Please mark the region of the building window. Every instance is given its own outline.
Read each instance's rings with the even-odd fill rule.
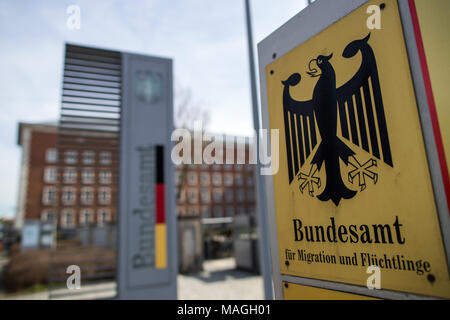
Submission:
[[[88,150],[83,152],[83,164],[90,165],[94,164],[95,162],[95,152],[91,150]]]
[[[222,206],[214,206],[213,211],[214,218],[215,217],[222,217],[223,215],[223,210]]]
[[[224,170],[229,171],[231,171],[233,167],[231,164],[225,164],[224,166]]]
[[[246,178],[246,182],[247,186],[251,186],[250,187],[254,186],[254,176],[252,175],[248,175]]]
[[[186,215],[186,211],[185,207],[177,206],[177,215],[180,216],[184,216]]]
[[[202,203],[210,203],[211,200],[210,191],[208,188],[202,188],[200,191],[200,195]]]
[[[73,210],[63,210],[61,214],[61,226],[65,228],[71,228],[75,227],[75,215]]]
[[[222,202],[223,197],[223,193],[222,189],[216,189],[218,188],[214,189],[213,190],[213,198],[214,202],[218,203]]]
[[[221,173],[213,173],[212,180],[213,185],[216,186],[221,186],[222,184],[222,177]]]
[[[93,184],[95,181],[95,174],[93,169],[83,169],[82,174],[82,183],[85,184]]]
[[[99,155],[99,160],[100,164],[105,165],[109,165],[111,164],[112,160],[111,152],[107,151],[101,151]]]
[[[182,189],[178,191],[177,203],[181,204],[185,202],[186,200],[186,193],[185,189]]]
[[[195,172],[189,172],[187,176],[187,180],[189,185],[192,186],[193,186],[197,185],[198,181],[198,174]]]
[[[82,209],[79,214],[79,219],[80,225],[85,226],[92,224],[94,216],[93,211],[92,209]]]
[[[255,165],[251,164],[247,164],[246,167],[246,171],[251,172],[252,172]]]
[[[80,194],[80,198],[81,204],[85,205],[89,205],[93,203],[94,199],[94,189],[89,187],[84,187],[83,189],[82,187]]]
[[[244,183],[242,174],[235,174],[235,185],[238,186],[243,186]]]
[[[44,182],[47,183],[56,183],[57,181],[57,168],[55,167],[46,167],[44,170]]]
[[[235,214],[235,210],[233,206],[227,206],[226,209],[226,216],[229,217],[233,217]]]
[[[53,223],[56,216],[55,212],[52,210],[43,210],[41,214],[41,221],[44,223]]]
[[[67,150],[65,153],[65,163],[70,164],[76,164],[77,162],[78,152],[75,150]]]
[[[54,187],[44,187],[43,190],[43,196],[42,200],[44,205],[51,205],[56,204],[57,194],[56,188]]]
[[[66,184],[72,184],[76,183],[77,177],[77,172],[76,168],[68,167],[66,168],[64,168],[63,177],[63,182]]]
[[[225,173],[224,176],[224,185],[228,187],[232,186],[233,184],[233,174],[231,173]]]
[[[111,171],[107,170],[101,170],[99,173],[99,183],[102,184],[111,184],[112,176],[112,175]]]
[[[226,189],[225,194],[225,201],[229,203],[233,202],[234,200],[234,194],[233,189]]]
[[[111,221],[111,213],[110,209],[109,209],[101,208],[103,209],[99,209],[97,215],[97,222],[98,226],[104,226]]]
[[[188,215],[193,216],[198,216],[200,213],[200,211],[198,207],[189,207],[188,210]]]
[[[74,188],[66,187],[62,189],[62,200],[63,204],[67,205],[71,205],[75,204],[76,198],[76,189]]]
[[[200,182],[202,186],[209,186],[210,184],[210,174],[207,172],[201,172],[200,175]]]
[[[111,189],[109,188],[99,188],[98,191],[98,202],[101,204],[109,204],[111,200]]]
[[[201,212],[202,218],[210,218],[211,216],[211,211],[210,207],[206,206],[204,206],[203,208],[202,206]]]
[[[175,182],[176,186],[180,186],[182,184],[183,176],[183,172],[181,171],[176,171],[175,174]]]
[[[254,202],[255,200],[255,194],[253,189],[248,189],[247,192],[247,200],[250,202]]]
[[[56,163],[57,161],[57,150],[55,148],[51,148],[46,150],[46,162],[51,163]]]
[[[246,211],[244,206],[238,206],[237,209],[237,213],[238,215],[242,215],[246,214]]]
[[[235,167],[236,172],[237,171],[241,171],[243,169],[243,165],[241,164],[236,164]]]
[[[238,189],[236,193],[236,198],[237,202],[245,202],[245,190],[243,189]]]
[[[187,191],[188,202],[194,204],[198,203],[198,190],[196,189],[191,189]]]

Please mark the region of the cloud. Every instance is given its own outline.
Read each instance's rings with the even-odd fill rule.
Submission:
[[[68,42],[139,53],[170,57],[174,59],[174,78],[180,85],[191,89],[194,99],[210,110],[210,127],[213,131],[231,134],[251,134],[252,122],[244,1],[174,0],[170,1],[154,0],[113,1],[71,0],[56,1],[32,0],[0,0],[0,41],[2,48],[0,55],[0,151],[2,155],[0,162],[0,215],[12,212],[16,202],[20,148],[16,145],[17,135],[17,122],[22,121],[34,122],[58,119],[61,88],[64,42]],[[303,8],[307,0],[286,0],[282,1],[258,0],[252,2],[254,35],[255,43],[260,41]],[[67,15],[66,8],[73,3],[81,7],[81,30],[69,30],[66,26]]]

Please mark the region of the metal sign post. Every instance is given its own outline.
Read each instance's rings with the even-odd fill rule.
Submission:
[[[177,299],[176,281],[177,270],[176,253],[176,224],[173,167],[170,157],[171,142],[170,135],[173,129],[172,70],[172,60],[124,53],[122,57],[122,72],[123,76],[122,93],[123,98],[121,120],[119,228],[119,257],[118,298],[123,299]]]
[[[270,247],[268,243],[268,231],[267,210],[264,204],[265,194],[265,182],[263,177],[260,172],[260,165],[257,163],[255,173],[255,179],[257,182],[257,204],[256,208],[258,213],[257,218],[259,237],[258,253],[261,273],[264,281],[264,295],[266,300],[273,300],[273,287],[271,273]],[[245,1],[248,46],[249,52],[249,63],[251,88],[252,106],[254,128],[258,136],[261,128],[259,117],[257,95],[256,78],[254,57],[253,42],[251,21],[250,6],[249,0]],[[260,137],[256,136],[255,142],[257,143]]]
[[[445,75],[436,67],[442,62],[427,49],[437,46],[436,38],[448,45],[447,37],[430,36],[430,30],[439,30],[430,12],[440,13],[434,6],[450,7],[447,2],[430,3],[426,10],[416,11],[419,0],[382,1],[378,0],[337,1],[320,0],[313,3],[259,44],[259,54],[262,100],[262,116],[264,128],[280,129],[280,169],[277,174],[266,179],[273,267],[275,294],[278,299],[302,299],[307,291],[312,298],[365,298],[369,297],[395,299],[433,297],[450,298],[449,259],[449,214],[447,198],[450,190],[445,152],[449,142],[445,114],[445,93],[439,83],[445,83]]]

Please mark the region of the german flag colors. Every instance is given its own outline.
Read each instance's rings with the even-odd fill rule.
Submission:
[[[156,250],[155,265],[156,269],[163,269],[167,267],[167,250],[166,223],[165,214],[166,210],[165,205],[165,195],[164,172],[164,150],[163,146],[156,146],[156,180],[155,197],[156,217],[155,240],[155,252]]]

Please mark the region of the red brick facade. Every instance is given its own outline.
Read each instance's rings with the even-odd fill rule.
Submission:
[[[118,184],[117,169],[117,152],[104,150],[89,150],[89,137],[83,137],[82,148],[60,149],[58,155],[53,154],[57,149],[57,125],[48,125],[19,124],[19,143],[24,149],[24,157],[22,167],[25,187],[21,188],[23,212],[17,213],[23,215],[22,220],[32,220],[53,221],[58,214],[58,225],[63,228],[71,228],[90,224],[99,225],[116,221]],[[175,173],[177,196],[177,216],[182,217],[194,217],[211,218],[232,217],[239,214],[253,214],[255,209],[254,166],[248,164],[185,165],[178,166]],[[29,140],[25,141],[24,130],[29,132]],[[248,145],[245,152],[248,160]]]
[[[102,150],[90,150],[84,146],[80,149],[60,150],[58,155],[57,140],[57,127],[49,125],[40,125],[20,124],[19,142],[22,146],[22,130],[29,130],[29,139],[27,146],[26,158],[22,164],[22,170],[26,170],[27,174],[21,183],[25,183],[25,188],[21,188],[24,209],[23,220],[31,220],[54,221],[58,215],[57,224],[65,229],[89,224],[102,225],[115,220],[116,212],[117,176],[114,169],[115,161],[113,152]],[[86,141],[90,138],[82,138]]]

